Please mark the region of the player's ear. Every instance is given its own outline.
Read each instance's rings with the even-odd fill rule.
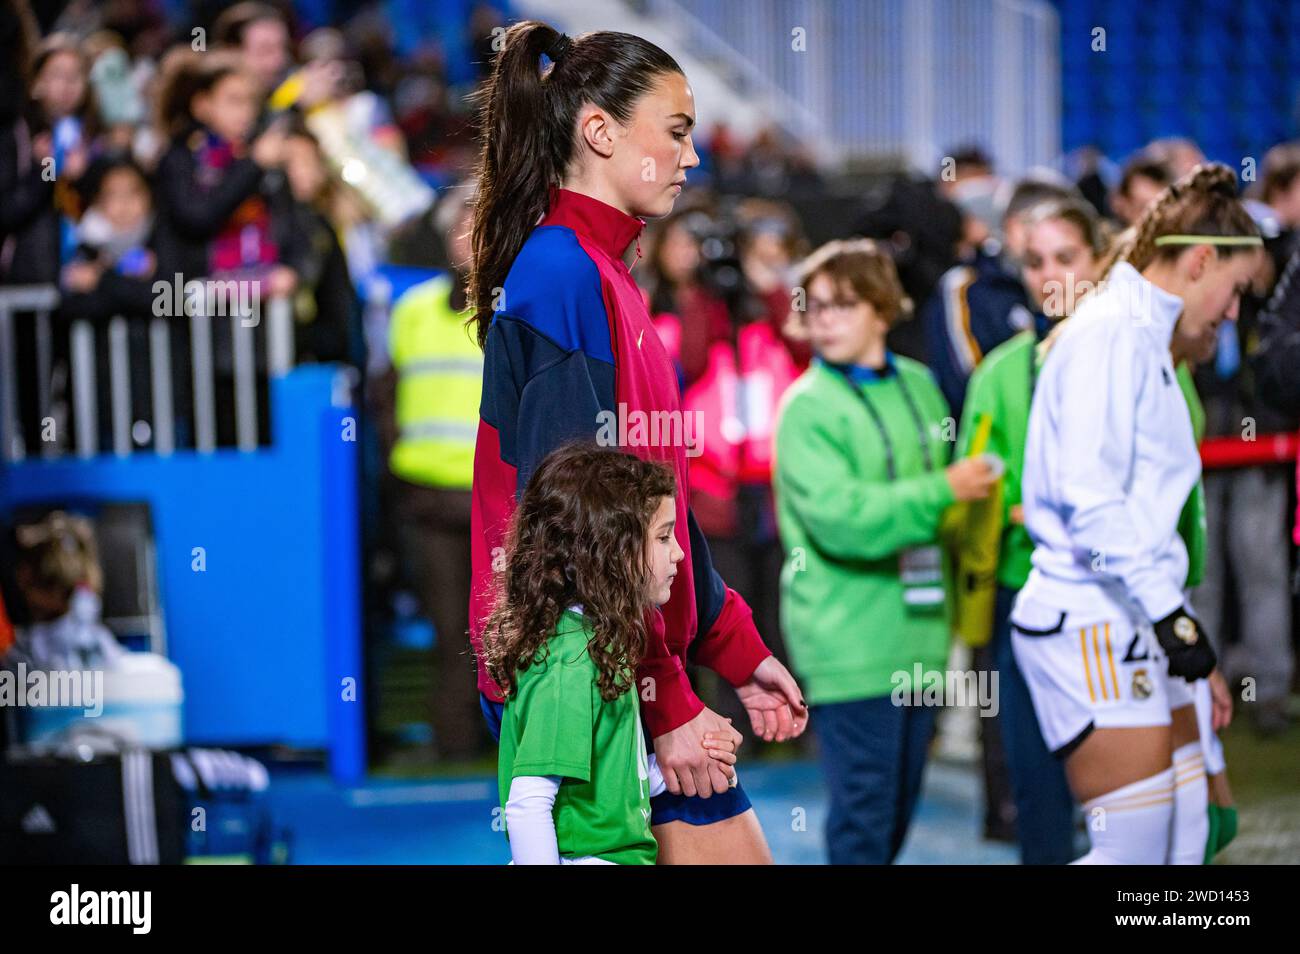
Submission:
[[[587,146],[603,158],[610,158],[614,149],[614,131],[612,118],[597,106],[590,104],[583,108],[579,116],[579,132]]]
[[[1210,245],[1195,245],[1187,251],[1187,274],[1192,281],[1200,281],[1204,276],[1209,266],[1211,258],[1215,255],[1215,251]]]

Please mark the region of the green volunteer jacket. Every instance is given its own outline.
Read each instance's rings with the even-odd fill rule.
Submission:
[[[1013,524],[1008,517],[1011,507],[1020,503],[1025,447],[1032,396],[1031,362],[1036,361],[1037,336],[1031,331],[1024,331],[992,350],[974,371],[969,385],[958,440],[958,455],[965,454],[980,414],[991,417],[992,423],[987,450],[1000,456],[1007,466],[1003,482],[1003,526],[997,575],[998,584],[1015,590],[1024,586],[1032,567],[1031,558],[1034,545],[1023,525]],[[1203,487],[1198,482],[1185,506],[1178,526],[1189,553],[1188,587],[1195,587],[1202,581],[1206,532]],[[1180,364],[1176,373],[1189,407],[1197,442],[1203,437],[1205,414],[1186,364]]]
[[[824,704],[876,697],[911,688],[913,668],[919,662],[923,672],[943,669],[948,652],[951,575],[945,560],[942,573],[947,604],[925,613],[907,609],[899,566],[900,551],[913,546],[938,543],[941,517],[955,498],[943,470],[950,460],[952,423],[946,402],[925,366],[904,357],[890,355],[894,372],[857,385],[876,408],[895,455],[897,480],[888,480],[884,444],[868,410],[844,374],[816,360],[783,397],[776,437],[774,483],[780,532],[785,552],[781,586],[781,622],[790,656],[810,704]],[[925,428],[934,469],[926,471],[917,427],[900,386],[903,380]]]

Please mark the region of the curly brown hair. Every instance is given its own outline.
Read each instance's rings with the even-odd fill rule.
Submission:
[[[669,466],[589,443],[563,445],[546,457],[531,477],[513,515],[506,541],[505,567],[497,576],[495,604],[484,628],[483,651],[487,670],[508,697],[515,689],[517,672],[546,659],[544,648],[565,609],[578,603],[593,632],[587,649],[598,670],[598,686],[603,700],[615,699],[633,686],[633,673],[645,653],[651,576],[644,552],[651,522],[662,498],[675,497],[678,487]]]

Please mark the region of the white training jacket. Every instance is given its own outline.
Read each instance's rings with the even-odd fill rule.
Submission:
[[[1181,298],[1155,287],[1128,263],[1118,263],[1103,287],[1083,302],[1048,352],[1032,399],[1022,484],[1025,525],[1034,543],[1033,568],[1021,596],[1071,613],[1106,608],[1107,599],[1138,610],[1154,622],[1182,607],[1189,555],[1177,529],[1180,513],[1202,470],[1187,405],[1176,378],[1170,351],[1172,333],[1183,307]]]

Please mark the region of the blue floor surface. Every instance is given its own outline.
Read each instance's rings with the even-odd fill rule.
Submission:
[[[504,864],[509,860],[508,845],[500,828],[495,778],[420,782],[379,781],[356,788],[339,788],[323,773],[273,771],[271,800],[278,819],[293,829],[293,862],[303,864]],[[918,812],[898,863],[909,864],[1013,864],[1017,859],[1013,847],[980,840],[982,810],[979,779],[972,767],[933,762],[928,767]],[[765,831],[776,861],[782,864],[825,864],[824,828],[826,810],[824,788],[817,767],[809,761],[744,767],[741,777]]]

